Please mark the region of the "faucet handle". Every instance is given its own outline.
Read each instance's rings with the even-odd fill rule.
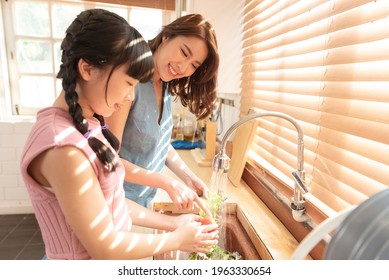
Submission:
[[[302,179],[300,175],[301,173],[302,175],[303,171],[293,171],[292,174],[297,186],[302,193],[305,194],[309,192],[308,189]]]

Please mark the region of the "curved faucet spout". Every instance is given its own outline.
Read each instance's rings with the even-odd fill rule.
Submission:
[[[299,217],[298,220],[302,222],[301,218],[305,210],[305,199],[303,195],[309,192],[305,184],[304,159],[304,142],[303,140],[304,136],[302,128],[295,119],[288,115],[283,113],[272,111],[261,111],[246,116],[235,123],[227,130],[221,142],[221,148],[219,153],[215,157],[213,163],[213,170],[217,172],[221,170],[225,173],[228,172],[229,164],[224,163],[228,158],[225,153],[226,143],[233,132],[241,125],[251,120],[261,117],[278,117],[286,120],[293,124],[298,133],[297,146],[297,166],[296,171],[292,172],[295,183],[294,188],[294,194],[292,198],[291,208],[293,213],[293,217]]]

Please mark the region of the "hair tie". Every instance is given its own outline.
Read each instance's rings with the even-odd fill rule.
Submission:
[[[83,135],[87,140],[90,138],[91,134],[91,129],[87,129],[89,130]]]
[[[100,127],[102,128],[100,129],[104,130],[108,130],[109,129],[109,125],[107,124],[104,125]]]

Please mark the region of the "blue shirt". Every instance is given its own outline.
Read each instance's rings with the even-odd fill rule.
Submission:
[[[167,153],[170,145],[171,135],[173,126],[172,115],[172,100],[170,95],[166,89],[163,93],[163,104],[161,120],[158,122],[159,116],[159,112],[156,95],[154,88],[153,79],[145,83],[140,83],[136,86],[134,99],[126,122],[119,154],[121,158],[125,159],[134,164],[148,170],[158,172],[162,172],[166,162]],[[156,194],[157,189],[152,187],[125,182],[124,187],[126,197],[146,207]]]

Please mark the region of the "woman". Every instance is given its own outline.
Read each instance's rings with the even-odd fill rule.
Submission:
[[[119,142],[108,129],[103,120],[132,99],[136,83],[147,81],[153,73],[153,62],[149,47],[137,31],[118,15],[101,9],[82,11],[67,29],[65,38],[62,43],[62,63],[57,77],[62,79],[63,90],[53,105],[38,112],[37,120],[31,132],[22,155],[21,166],[23,177],[26,183],[45,244],[47,257],[53,259],[139,259],[172,250],[196,251],[209,252],[209,248],[203,247],[216,243],[216,234],[207,233],[213,227],[200,226],[201,218],[195,215],[169,216],[155,213],[131,201],[126,201],[123,190],[124,168],[116,152]],[[164,234],[139,234],[128,232],[132,224],[171,231]]]
[[[147,82],[136,85],[134,102],[126,104],[119,113],[115,113],[107,120],[113,133],[122,140],[119,154],[126,168],[125,189],[126,197],[146,207],[154,197],[158,188],[165,189],[178,209],[192,209],[194,202],[208,214],[210,213],[198,196],[202,194],[207,197],[208,187],[185,164],[170,144],[172,124],[171,96],[175,96],[185,106],[200,119],[206,118],[210,113],[216,98],[216,86],[219,61],[216,38],[214,30],[210,23],[198,14],[191,14],[179,18],[168,25],[164,26],[161,32],[149,43],[153,56],[155,66],[153,78]],[[169,167],[182,181],[160,174],[165,166]]]

